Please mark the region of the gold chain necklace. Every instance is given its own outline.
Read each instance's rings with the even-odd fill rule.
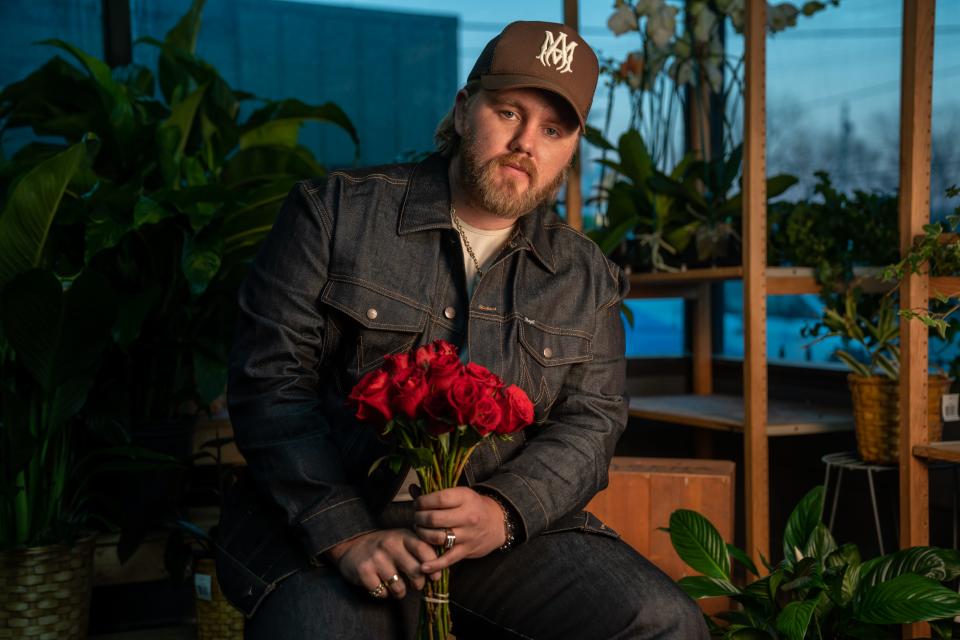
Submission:
[[[460,220],[453,205],[451,203],[450,210],[454,222],[464,243],[464,245],[475,266],[477,273],[476,279],[479,281],[484,276],[477,258],[472,247],[469,242]]]

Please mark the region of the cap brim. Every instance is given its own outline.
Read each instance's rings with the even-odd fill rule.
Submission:
[[[568,103],[575,114],[579,123],[581,132],[585,132],[585,120],[570,95],[558,85],[537,77],[521,74],[485,74],[480,77],[481,86],[485,89],[493,91],[514,88],[537,88],[549,91],[561,97]]]

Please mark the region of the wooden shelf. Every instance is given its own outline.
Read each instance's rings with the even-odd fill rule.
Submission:
[[[914,456],[925,458],[930,461],[943,461],[960,463],[960,441],[946,441],[942,442],[934,442],[923,445],[917,445],[913,447],[913,452]]]
[[[629,298],[657,298],[670,297],[693,298],[698,295],[697,285],[743,279],[743,268],[739,266],[729,267],[702,268],[673,273],[646,273],[634,274],[630,276],[631,289]],[[766,291],[768,295],[787,295],[818,294],[821,289],[814,276],[813,269],[809,267],[766,267]],[[863,270],[867,273],[854,279],[854,285],[871,292],[883,292],[889,289],[891,285],[876,279],[873,268]],[[950,284],[944,283],[944,287],[954,287],[951,291],[960,292],[960,278],[945,279],[955,281]]]
[[[644,396],[631,398],[629,410],[630,416],[644,419],[723,431],[744,432],[744,403],[742,397],[726,395],[688,395]],[[769,401],[767,435],[771,437],[827,433],[853,430],[853,420],[851,412],[842,409],[819,407],[797,402]]]

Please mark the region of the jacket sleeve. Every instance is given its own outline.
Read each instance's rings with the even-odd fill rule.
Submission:
[[[313,182],[300,182],[291,190],[270,233],[258,253],[238,294],[239,312],[229,364],[228,405],[236,440],[257,489],[285,512],[288,525],[294,528],[312,558],[340,542],[376,528],[374,519],[360,493],[359,486],[342,464],[342,451],[349,448],[357,430],[334,428],[323,409],[323,386],[328,384],[322,364],[327,320],[319,303],[320,293],[326,283],[333,221],[320,196],[323,186]]]
[[[523,530],[520,539],[527,539],[540,533],[568,514],[582,510],[595,494],[607,486],[609,465],[617,442],[626,425],[628,414],[628,402],[625,396],[625,341],[620,305],[629,288],[628,281],[620,268],[608,261],[604,273],[610,272],[611,284],[603,289],[608,292],[605,302],[595,310],[596,317],[593,359],[573,366],[565,378],[548,418],[532,435],[518,455],[504,464],[491,477],[475,486],[495,493],[510,504],[519,516]]]

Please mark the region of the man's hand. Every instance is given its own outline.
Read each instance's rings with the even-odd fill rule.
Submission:
[[[421,569],[433,579],[438,579],[440,570],[450,566],[462,559],[483,557],[504,544],[505,536],[503,511],[496,501],[467,487],[455,487],[423,495],[415,500],[416,512],[414,518],[416,534],[424,541],[440,547],[446,543],[448,529],[456,536],[455,545],[438,558],[423,563]]]
[[[421,567],[423,563],[435,560],[437,555],[433,548],[418,537],[410,529],[390,529],[371,532],[336,545],[327,552],[347,581],[372,592],[382,583],[389,583],[383,596],[390,595],[399,599],[406,595],[406,581],[417,590],[423,590],[425,577]],[[400,576],[400,580],[390,581],[394,575]]]

